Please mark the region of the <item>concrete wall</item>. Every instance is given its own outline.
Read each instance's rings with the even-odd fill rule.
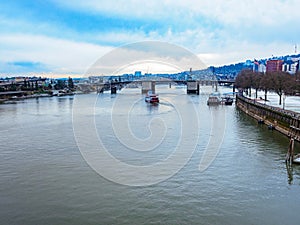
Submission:
[[[281,108],[266,105],[262,104],[251,99],[246,98],[242,96],[236,96],[236,106],[243,111],[254,118],[263,121],[266,125],[271,125],[277,130],[285,135],[294,137],[298,141],[300,141],[300,114],[292,111],[280,109]]]

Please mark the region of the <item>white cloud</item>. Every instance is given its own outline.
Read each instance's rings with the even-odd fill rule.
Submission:
[[[133,33],[132,31],[121,30],[119,31],[114,31],[102,32],[95,35],[94,33],[91,38],[90,36],[89,38],[94,40],[100,43],[112,43],[110,44],[115,45],[126,44],[131,43],[139,41],[144,41],[145,39],[149,39],[151,35],[150,36],[145,34],[143,31],[137,31]]]
[[[0,46],[2,54],[0,56],[0,62],[7,62],[24,61],[39,62],[49,67],[53,72],[62,73],[84,73],[97,60],[103,56],[111,53],[114,48],[107,46],[103,46],[81,42],[70,41],[62,39],[52,38],[44,36],[15,34],[8,34],[0,36]],[[271,42],[268,44],[260,44],[243,41],[225,39],[221,44],[216,44],[212,34],[207,36],[203,33],[195,31],[181,32],[175,37],[168,32],[164,35],[159,35],[155,33],[149,35],[153,38],[145,38],[144,33],[136,34],[131,43],[136,39],[140,41],[149,39],[165,41],[166,40],[174,44],[178,44],[182,47],[180,44],[194,39],[192,38],[196,36],[198,40],[194,41],[191,46],[197,46],[193,49],[188,47],[187,51],[196,54],[203,63],[208,66],[212,65],[217,66],[240,62],[249,59],[269,57],[276,55],[292,54],[294,49],[292,44],[280,42]],[[102,35],[102,38],[109,40],[115,38],[115,39],[124,38],[130,41],[130,35],[122,32],[113,34],[109,33]],[[159,67],[152,64],[143,63],[143,71],[149,68],[149,72],[158,72]],[[137,58],[128,52],[123,52],[123,57]],[[138,55],[137,59],[148,58],[143,55]],[[180,65],[185,65],[185,62],[180,62]],[[172,61],[175,66],[178,62]],[[137,65],[142,63],[138,62]]]
[[[300,32],[297,28],[300,17],[299,11],[300,3],[298,0],[247,0],[243,1],[237,0],[230,0],[226,1],[222,0],[199,1],[191,0],[155,0],[143,2],[135,0],[127,0],[105,1],[87,0],[83,2],[77,0],[73,1],[65,1],[57,3],[76,10],[84,11],[95,14],[99,13],[113,16],[119,18],[129,18],[147,21],[159,21],[170,26],[165,30],[155,30],[155,28],[146,33],[143,29],[133,32],[132,30],[107,33],[98,34],[99,40],[113,40],[117,43],[128,43],[144,40],[159,40],[174,43],[190,49],[195,53],[201,54],[208,53],[213,54],[216,52],[237,52],[241,57],[236,59],[238,61],[259,52],[263,55],[267,55],[271,52],[278,52],[278,54],[289,53],[293,45],[300,42],[299,38]],[[266,46],[272,46],[269,50],[265,50]],[[227,57],[224,57],[224,63],[228,62]],[[244,44],[243,51],[240,50]]]
[[[245,62],[248,59],[253,60],[254,58],[258,59],[271,58],[272,56],[276,56],[289,55],[294,54],[293,49],[294,51],[294,46],[288,43],[276,42],[271,42],[268,44],[258,44],[245,42],[239,43],[241,42],[231,41],[233,42],[228,41],[227,46],[221,49],[217,49],[212,51],[205,51],[196,55],[207,65],[219,66],[233,64],[241,62]]]
[[[112,49],[109,45],[117,46],[121,44],[133,43],[138,41],[153,40],[165,41],[182,46],[197,54],[206,65],[220,65],[239,62],[248,59],[269,57],[276,55],[293,54],[293,44],[300,44],[300,31],[298,27],[300,2],[296,0],[250,0],[241,1],[237,0],[219,0],[201,1],[187,0],[183,1],[177,0],[154,0],[150,1],[126,0],[109,1],[87,0],[83,2],[78,0],[66,1],[53,0],[59,5],[78,11],[84,11],[91,15],[103,14],[121,19],[128,18],[133,20],[137,19],[146,23],[155,24],[155,20],[164,25],[165,29],[154,25],[146,31],[143,26],[139,28],[125,27],[121,30],[109,29],[90,32],[67,28],[60,32],[61,28],[50,22],[36,25],[37,21],[19,21],[7,18],[0,21],[1,27],[26,27],[24,33],[13,34],[14,30],[2,32],[0,39],[0,47],[1,51],[0,62],[27,61],[40,62],[59,72],[83,72],[96,60]],[[44,27],[49,33],[42,35],[35,35],[34,26]],[[88,42],[98,43],[93,44]]]
[[[239,25],[246,26],[247,24],[266,25],[278,25],[284,23],[288,21],[292,22],[300,18],[298,11],[300,4],[300,2],[296,0],[288,0],[284,1],[280,0],[243,0],[245,1],[235,0],[226,1],[220,0],[213,0],[209,1],[197,1],[193,6],[188,8],[191,10],[203,14],[209,17],[215,18],[223,24],[234,25]],[[182,7],[185,5],[192,6],[192,0],[187,0]]]
[[[189,68],[200,69],[206,68],[196,55],[186,49],[176,45],[164,42],[152,41],[143,41],[145,42],[132,43],[113,50],[100,59],[92,66],[88,72],[88,74],[106,74],[104,75],[114,74],[127,73],[132,73],[136,70],[142,70],[143,72],[156,73],[161,73],[170,72],[172,73],[189,70]]]
[[[111,47],[101,46],[80,42],[76,42],[43,36],[18,34],[5,34],[0,36],[0,46],[1,50],[0,61],[4,62],[25,61],[40,62],[48,66],[57,72],[78,72],[82,73],[93,63],[100,57],[112,49]]]
[[[94,0],[88,0],[82,1],[78,0],[66,1],[62,1],[54,0],[57,4],[77,10],[97,13],[104,13],[108,15],[115,15],[133,18],[148,18],[160,20],[167,18],[172,18],[176,20],[186,19],[191,21],[198,15],[203,15],[213,20],[219,21],[221,24],[230,25],[240,25],[244,26],[250,24],[276,25],[295,21],[300,18],[299,10],[300,4],[299,0],[263,0],[246,0],[242,1],[238,0],[230,0],[226,1],[222,0],[201,0],[197,1],[193,0],[153,0],[149,1],[129,0],[102,1]]]

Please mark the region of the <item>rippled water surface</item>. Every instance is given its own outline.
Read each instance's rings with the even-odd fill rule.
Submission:
[[[14,104],[0,104],[0,224],[299,224],[300,184],[300,166],[286,167],[284,160],[289,140],[276,132],[268,129],[245,115],[233,106],[207,107],[206,102],[210,88],[204,88],[199,96],[185,96],[184,108],[188,110],[196,110],[199,124],[199,134],[197,144],[192,156],[186,165],[172,177],[157,184],[137,187],[121,185],[105,179],[93,170],[83,158],[73,135],[72,106],[76,98],[84,99],[94,98],[95,94],[70,97],[30,99]],[[106,93],[99,95],[93,110],[82,109],[82,113],[87,117],[94,116],[95,126],[99,137],[110,153],[119,160],[136,166],[153,165],[158,161],[166,159],[174,151],[181,136],[180,116],[172,103],[185,92],[183,88],[156,87],[162,103],[153,106],[145,103],[139,89],[128,89],[115,96]],[[146,141],[154,130],[163,130],[164,138],[151,150],[144,152],[133,150],[125,146],[116,136],[112,121],[117,118],[127,120],[132,133],[136,137]],[[208,149],[210,137],[213,140],[222,140],[217,156],[206,170],[200,172],[199,165]],[[225,130],[218,137],[212,130],[217,125],[224,124]],[[129,132],[124,128],[117,126],[118,132]],[[117,111],[114,105],[118,101]],[[295,148],[299,152],[299,144]]]

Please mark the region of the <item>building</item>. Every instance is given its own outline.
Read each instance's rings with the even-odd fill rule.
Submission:
[[[260,65],[258,61],[255,60],[253,64],[253,70],[254,72],[258,72],[259,65]]]
[[[252,65],[252,61],[250,60],[245,60],[247,61],[243,64],[246,66],[251,66]]]
[[[297,67],[298,63],[284,63],[282,67],[282,71],[287,72],[291,74],[295,74],[297,70]]]
[[[262,62],[258,67],[258,72],[265,73],[266,71],[266,64],[265,66]]]
[[[266,67],[264,63],[264,62],[259,61],[255,59],[254,58],[253,66],[253,70],[254,72],[258,72],[265,73],[266,71]]]
[[[286,61],[284,63],[282,67],[282,71],[287,72],[291,74],[295,74],[298,71],[299,67],[299,61],[300,59],[298,58],[288,57]]]
[[[267,63],[266,68],[266,72],[271,72],[282,71],[283,60],[268,60]]]
[[[135,71],[134,76],[137,77],[141,77],[142,76],[142,72],[140,71]]]

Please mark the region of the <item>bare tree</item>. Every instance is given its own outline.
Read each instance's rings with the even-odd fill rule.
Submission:
[[[252,78],[253,76],[252,83],[252,88],[256,89],[255,90],[255,97],[257,100],[258,94],[258,90],[262,89],[261,88],[261,82],[263,75],[263,73],[253,72]]]
[[[277,72],[272,72],[268,74],[272,86],[272,90],[279,95],[279,105],[283,104],[282,103],[282,97],[283,93],[291,91],[293,88],[291,85],[291,79],[292,79],[291,75],[285,72],[279,71],[275,71]]]
[[[242,70],[238,76],[237,75],[236,81],[235,83],[238,88],[242,88],[245,92],[246,90],[246,94],[251,96],[251,88],[253,85],[253,80],[254,80],[253,76],[253,72],[250,70]]]
[[[236,77],[235,82],[235,86],[238,88],[240,88],[244,90],[246,87],[244,76],[243,77],[241,73]]]
[[[261,79],[260,82],[260,89],[264,91],[265,94],[264,99],[266,102],[267,100],[267,96],[268,90],[269,92],[272,88],[272,83],[271,85],[269,74],[265,73],[266,74],[263,74]]]
[[[300,90],[300,86],[296,80],[297,76],[293,76],[285,72],[280,71],[264,73],[260,73],[254,72],[250,70],[242,70],[236,79],[236,83],[235,83],[237,87],[247,91],[249,90],[249,94],[251,97],[251,88],[255,89],[255,98],[257,98],[258,90],[263,90],[265,93],[265,101],[267,101],[267,95],[268,91],[273,91],[278,94],[279,98],[279,105],[283,104],[282,103],[282,95],[285,94],[290,95],[295,94],[296,90]]]
[[[254,72],[251,70],[242,70],[238,76],[237,76],[235,85],[238,87],[243,89],[246,90],[247,94],[249,93],[249,96],[251,96],[251,90],[252,88],[255,89],[255,98],[257,98],[259,88],[260,90],[261,88],[261,83],[260,85],[262,78],[263,73]]]

